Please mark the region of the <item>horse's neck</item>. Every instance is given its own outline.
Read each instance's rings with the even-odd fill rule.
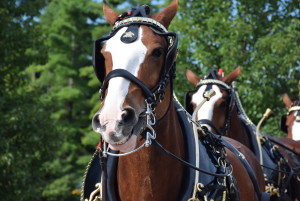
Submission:
[[[288,128],[288,133],[287,137],[291,139],[293,139],[293,136],[291,128],[289,130]]]
[[[157,149],[154,144],[147,148],[145,147],[133,154],[120,158],[118,166],[118,189],[121,200],[126,201],[136,200],[143,201],[151,201],[176,200],[180,191],[182,180],[183,167],[180,163],[164,154]],[[181,158],[184,158],[184,145],[182,132],[180,128],[173,102],[172,103],[169,110],[163,119],[159,120],[155,130],[156,130],[157,140],[165,148]]]
[[[238,115],[238,112],[236,106],[234,106],[233,111],[231,115],[230,125],[229,125],[227,133],[227,136],[236,140],[247,146],[247,147],[251,149],[250,144],[249,138],[247,132],[244,127],[243,124],[243,123],[240,119]]]

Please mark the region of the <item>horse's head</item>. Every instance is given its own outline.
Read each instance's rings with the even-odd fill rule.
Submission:
[[[287,115],[284,115],[281,120],[281,127],[282,131],[287,132],[289,137],[295,140],[300,140],[300,99],[296,101],[292,102],[288,95],[289,94],[284,94],[283,97],[283,103],[284,103],[288,110]]]
[[[187,96],[190,101],[190,107],[189,112],[192,113],[198,104],[200,104],[204,99],[204,94],[211,89],[212,89],[217,93],[199,109],[197,113],[196,118],[198,120],[206,119],[212,121],[215,126],[220,129],[221,128],[223,129],[226,124],[228,118],[229,110],[232,106],[231,92],[231,88],[230,86],[235,79],[239,76],[240,72],[240,66],[233,71],[227,75],[223,77],[221,72],[220,74],[214,70],[210,71],[209,75],[204,78],[200,78],[194,73],[191,70],[187,69],[186,74],[187,78],[192,84],[196,86],[196,89],[188,93],[193,93]],[[186,104],[189,104],[188,101],[186,101]],[[210,126],[207,127],[211,130]]]
[[[177,0],[173,0],[171,4],[156,15],[149,15],[150,10],[148,6],[142,6],[120,15],[115,12],[104,2],[104,14],[107,20],[113,27],[110,34],[95,41],[94,50],[94,66],[96,74],[102,85],[100,92],[100,98],[102,98],[102,104],[100,109],[93,118],[93,129],[97,132],[101,133],[105,141],[109,144],[111,149],[126,152],[136,148],[137,137],[144,131],[147,126],[146,118],[147,114],[146,111],[147,107],[155,110],[158,118],[166,112],[168,103],[166,99],[170,98],[171,90],[168,84],[165,100],[163,100],[166,87],[170,76],[175,69],[175,60],[177,52],[177,34],[166,31],[169,25],[176,13],[178,4]]]

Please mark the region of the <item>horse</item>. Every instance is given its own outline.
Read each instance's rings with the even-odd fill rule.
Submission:
[[[240,66],[226,76],[222,76],[222,74],[213,70],[204,79],[199,77],[189,69],[186,70],[187,79],[197,88],[189,92],[188,92],[185,100],[187,110],[192,112],[202,99],[206,90],[211,88],[216,91],[217,95],[199,109],[197,119],[206,124],[208,128],[221,135],[225,135],[238,141],[245,145],[254,152],[263,165],[262,166],[265,173],[266,185],[267,192],[270,192],[272,196],[272,200],[290,200],[290,197],[294,198],[299,196],[296,189],[292,188],[299,185],[299,183],[295,177],[291,178],[292,168],[295,167],[291,159],[287,162],[286,158],[289,157],[285,150],[274,145],[274,142],[271,142],[269,138],[258,132],[259,144],[257,141],[257,137],[255,137],[256,128],[245,112],[242,106],[236,89],[231,84],[236,80],[240,73]],[[289,185],[290,181],[293,181],[295,185]]]
[[[258,200],[255,189],[245,167],[237,156],[231,151],[225,148],[220,139],[205,131],[201,134],[189,135],[186,131],[191,129],[191,124],[184,110],[173,96],[173,80],[175,72],[175,62],[177,51],[178,38],[176,34],[167,30],[177,11],[179,1],[173,0],[171,4],[155,15],[150,15],[150,8],[145,5],[119,15],[104,2],[103,8],[106,19],[113,27],[110,34],[95,41],[94,50],[94,67],[96,75],[102,84],[100,91],[101,106],[99,110],[94,116],[92,122],[94,131],[101,134],[101,142],[89,164],[84,178],[82,200],[125,201],[139,200],[144,201],[211,200],[240,200],[247,201]],[[199,148],[196,154],[197,149],[189,150],[197,144]],[[210,182],[206,183],[202,178],[208,178]],[[201,143],[198,138],[203,139]]]
[[[287,137],[294,140],[299,141],[300,139],[300,99],[292,102],[290,98],[287,93],[285,93],[282,98],[284,104],[288,110],[287,115],[282,116],[281,121],[281,130],[287,133]]]
[[[279,142],[275,141],[279,146],[286,150],[288,150],[288,156],[293,159],[291,162],[295,162],[290,165],[294,168],[298,168],[298,174],[299,174],[300,160],[300,125],[300,100],[291,101],[291,100],[287,93],[286,93],[282,95],[282,100],[287,109],[288,109],[287,114],[282,116],[280,122],[280,128],[283,132],[287,133],[287,137],[281,137],[279,138]],[[297,178],[299,184],[300,181],[300,176],[298,175]],[[300,187],[298,183],[298,190]],[[298,200],[299,198],[300,196],[298,196]]]

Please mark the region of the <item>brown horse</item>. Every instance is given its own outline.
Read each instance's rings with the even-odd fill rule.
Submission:
[[[291,149],[295,151],[296,153],[300,154],[300,100],[294,101],[292,102],[288,95],[289,94],[284,94],[283,97],[283,102],[287,108],[288,110],[287,115],[284,115],[281,119],[281,127],[282,131],[287,132],[287,138],[280,138],[281,141]]]
[[[295,167],[290,164],[294,161],[290,161],[289,166],[284,157],[289,157],[285,151],[280,148],[281,152],[272,144],[268,138],[259,133],[259,137],[262,144],[262,149],[258,143],[257,143],[255,135],[256,128],[251,121],[246,115],[239,100],[238,95],[234,88],[231,87],[232,82],[236,80],[240,73],[240,66],[226,76],[222,76],[212,70],[205,80],[200,78],[194,73],[187,68],[186,75],[189,81],[196,86],[195,90],[191,91],[192,94],[186,103],[188,108],[191,110],[195,109],[196,105],[200,103],[203,98],[203,95],[210,87],[216,91],[216,95],[197,112],[197,119],[201,120],[205,119],[209,122],[207,126],[214,131],[234,139],[245,145],[253,151],[262,162],[264,165],[264,170],[266,177],[266,185],[267,191],[271,193],[274,200],[289,200],[289,197],[285,193],[287,190],[291,197],[296,197],[297,191],[290,189],[293,187],[288,188],[291,178],[289,177],[291,170],[290,166]],[[278,169],[285,171],[274,171]],[[294,181],[298,186],[298,182]],[[216,125],[211,127],[212,126],[209,124]]]
[[[99,151],[101,157],[102,173],[107,167],[107,173],[102,174],[101,183],[102,189],[87,193],[83,191],[83,199],[92,200],[95,195],[104,194],[102,200],[141,201],[158,201],[195,200],[206,200],[208,195],[215,199],[251,201],[257,200],[254,188],[245,168],[235,154],[226,149],[230,164],[222,156],[222,143],[211,135],[218,147],[214,147],[207,153],[200,152],[200,164],[208,167],[212,159],[220,163],[212,168],[219,170],[213,177],[215,182],[203,187],[200,176],[199,183],[190,184],[191,180],[185,173],[196,174],[173,158],[168,156],[172,155],[185,161],[190,159],[187,143],[187,134],[181,126],[179,115],[183,111],[173,99],[172,79],[174,76],[177,45],[177,35],[166,31],[177,10],[178,1],[174,0],[171,4],[156,15],[149,15],[149,7],[143,6],[120,15],[111,9],[104,2],[104,14],[107,20],[113,27],[111,34],[107,37],[96,41],[94,57],[94,65],[97,76],[102,83],[100,94],[103,101],[100,109],[93,118],[93,127],[95,131],[101,133],[104,140],[104,144]],[[191,192],[196,192],[196,195],[182,196],[183,190],[187,186],[191,186]],[[110,156],[117,159],[116,167],[105,166],[105,162],[110,160]],[[214,196],[208,192],[216,192],[216,189],[223,193]],[[214,154],[221,156],[216,160],[209,157]],[[96,177],[88,172],[86,176],[92,179]],[[110,199],[108,191],[112,191],[114,199]],[[110,173],[110,169],[116,169],[115,173]],[[208,143],[204,145],[209,147],[213,145]],[[94,165],[93,160],[88,170]],[[233,179],[228,169],[232,171]],[[111,150],[121,152],[117,154]],[[116,175],[115,179],[109,178]],[[212,171],[209,167],[206,171]],[[114,182],[114,186],[109,185]],[[238,191],[233,191],[237,187]]]

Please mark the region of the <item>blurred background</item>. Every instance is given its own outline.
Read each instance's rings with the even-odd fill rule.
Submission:
[[[100,85],[94,74],[92,66],[92,55],[93,41],[111,30],[103,16],[101,0],[1,0],[0,5],[0,200],[7,201],[17,200],[24,201],[33,201],[37,200],[48,201],[79,200],[83,173],[99,141],[99,135],[93,132],[91,126],[91,118],[100,105],[98,90]],[[190,68],[201,77],[205,76],[211,68],[223,68],[225,75],[241,65],[242,72],[237,82],[239,94],[246,113],[254,123],[258,122],[267,108],[271,108],[274,113],[264,124],[262,131],[275,136],[286,136],[279,128],[279,118],[287,111],[282,102],[282,94],[287,92],[294,101],[299,95],[298,85],[300,74],[300,7],[299,0],[198,0],[179,0],[179,10],[169,29],[178,33],[180,38],[179,53],[177,60],[177,76],[175,82],[175,92],[183,104],[184,92],[194,88],[185,77],[185,68]],[[138,5],[149,4],[154,14],[168,4],[170,0],[109,0],[108,4],[120,13]]]

